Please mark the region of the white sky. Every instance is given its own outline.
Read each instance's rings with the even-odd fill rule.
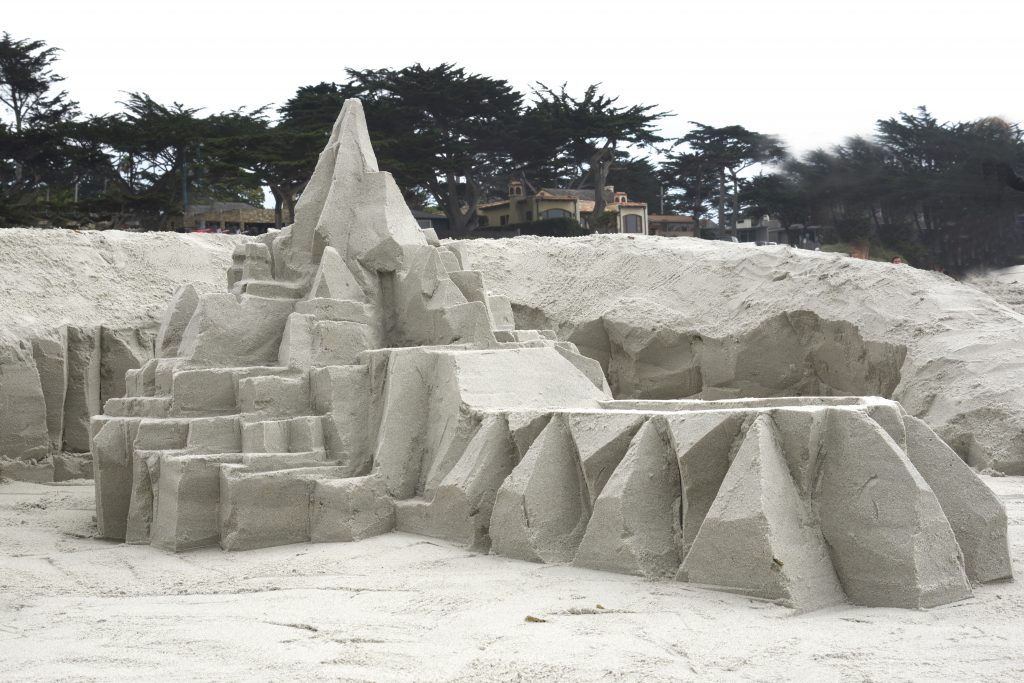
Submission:
[[[537,80],[553,86],[566,81],[576,93],[595,81],[625,104],[654,104],[678,114],[662,123],[665,136],[682,136],[690,119],[716,126],[736,123],[760,132],[777,134],[796,152],[837,143],[849,135],[871,133],[874,122],[925,103],[940,120],[967,120],[996,114],[1014,122],[1024,121],[1024,3],[1020,0],[890,0],[630,1],[514,0],[508,2],[449,0],[364,0],[360,2],[301,0],[172,0],[168,2],[105,0],[0,0],[0,29],[18,38],[40,39],[65,50],[56,69],[67,77],[66,87],[87,113],[113,112],[124,91],[145,91],[156,99],[215,111],[283,102],[301,85],[345,79],[344,68],[402,67],[418,61],[429,67],[446,60],[487,76],[505,79],[524,91]]]

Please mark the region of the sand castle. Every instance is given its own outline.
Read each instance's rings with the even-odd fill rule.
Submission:
[[[399,529],[514,558],[686,581],[811,609],[848,600],[859,605],[930,607],[970,597],[972,583],[1011,579],[1004,509],[982,481],[925,425],[890,400],[858,397],[656,401],[613,400],[600,365],[548,331],[516,330],[508,298],[489,292],[480,273],[464,269],[460,255],[417,226],[390,174],[378,171],[359,101],[348,101],[296,210],[295,225],[237,249],[228,277],[229,293],[201,296],[183,287],[170,305],[156,340],[157,358],[126,374],[127,397],[109,400],[90,426],[100,535],[175,551],[218,545],[230,551],[299,542],[353,541]]]

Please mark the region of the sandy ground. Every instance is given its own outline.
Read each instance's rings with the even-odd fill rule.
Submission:
[[[296,545],[232,554],[213,549],[173,555],[145,546],[127,546],[94,539],[92,484],[54,485],[8,482],[0,485],[0,680],[201,680],[546,681],[605,680],[1024,680],[1024,582],[983,586],[971,600],[929,611],[840,607],[804,614],[771,604],[674,583],[478,555],[431,539],[396,533],[353,544]],[[1024,477],[985,478],[1008,505],[1014,573],[1024,577]]]

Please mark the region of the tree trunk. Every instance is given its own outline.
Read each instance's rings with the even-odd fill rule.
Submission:
[[[733,186],[732,211],[731,223],[734,230],[737,228],[737,224],[739,207],[739,198],[738,175],[733,173],[731,176]]]
[[[695,236],[699,237],[701,234],[701,226],[700,221],[703,214],[703,170],[699,165],[697,169],[696,181],[695,200],[693,206],[693,217],[695,224]]]
[[[289,192],[285,194],[284,200],[288,213],[288,224],[293,224],[295,220],[295,208],[296,202],[294,193]]]
[[[590,173],[593,178],[594,184],[595,202],[591,220],[597,223],[603,215],[607,205],[604,195],[604,189],[611,166],[612,150],[609,148],[603,148],[592,156],[590,166]]]
[[[283,198],[281,189],[277,186],[271,185],[270,189],[275,201],[275,228],[279,229],[283,227]]]
[[[294,224],[295,218],[295,213],[296,197],[305,187],[308,181],[282,186],[280,189],[284,206],[287,210],[287,220],[282,214],[282,222],[286,225]]]
[[[471,233],[477,219],[477,213],[480,197],[479,187],[469,173],[464,174],[466,181],[466,192],[464,198],[459,191],[459,177],[453,172],[448,172],[445,177],[444,198],[445,213],[449,219],[451,230],[454,237],[466,237]],[[437,188],[434,194],[438,194],[441,188]]]
[[[725,197],[726,175],[725,169],[723,166],[719,171],[719,186],[718,209],[718,220],[720,228],[725,228]]]

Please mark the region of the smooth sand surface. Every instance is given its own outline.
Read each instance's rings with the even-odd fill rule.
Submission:
[[[979,586],[973,599],[926,612],[841,606],[802,615],[780,606],[669,581],[653,581],[562,566],[540,565],[472,553],[437,540],[395,533],[351,544],[294,545],[232,554],[212,549],[174,555],[146,546],[130,546],[94,539],[92,482],[54,486],[9,481],[0,485],[0,680],[201,680],[205,681],[356,680],[388,681],[765,680],[1021,680],[1024,676],[1024,582]],[[1024,477],[984,478],[1007,505],[1014,572],[1024,577]]]

